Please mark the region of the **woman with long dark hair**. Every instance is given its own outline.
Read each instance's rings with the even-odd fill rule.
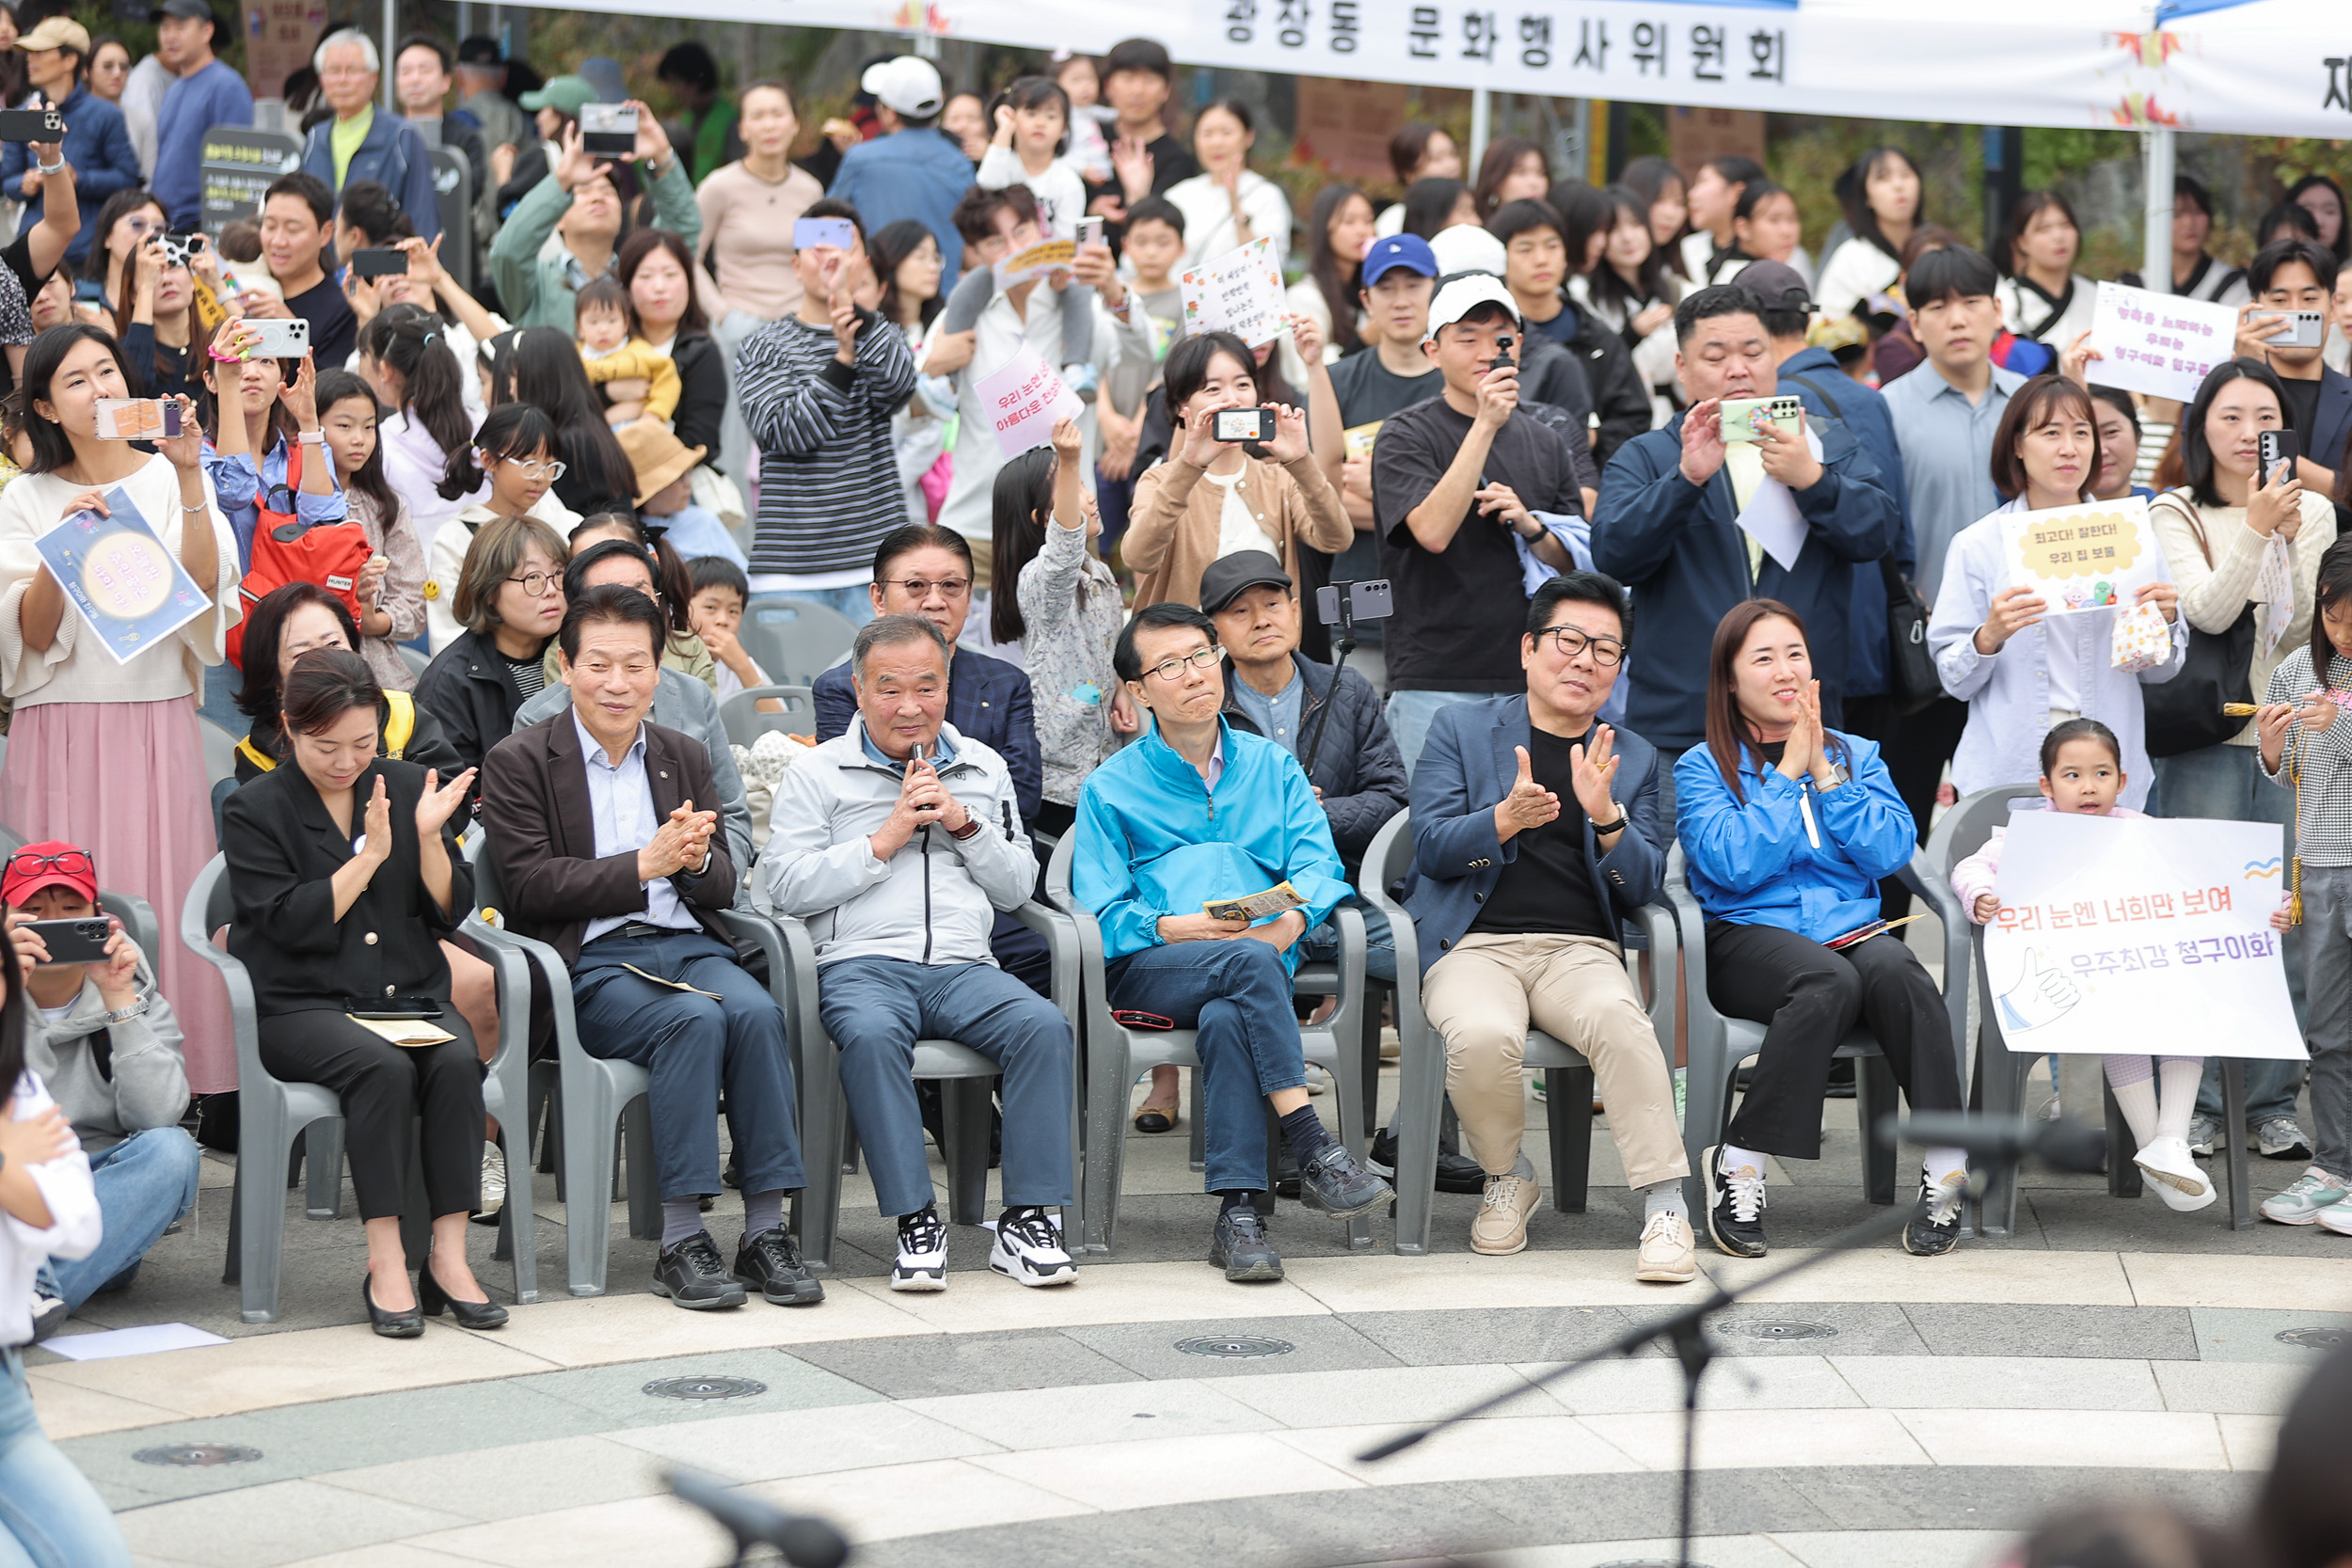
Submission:
[[[1647,155],[1630,160],[1619,173],[1617,183],[1638,196],[1644,205],[1651,233],[1653,250],[1669,272],[1687,284],[1693,279],[1684,266],[1680,246],[1691,232],[1687,184],[1678,169],[1665,157]]]
[[[916,366],[924,364],[927,344],[946,301],[943,286],[944,264],[937,240],[918,219],[900,219],[882,228],[867,242],[871,272],[882,287],[878,313],[905,338]],[[922,481],[939,463],[946,447],[947,421],[956,409],[956,388],[949,376],[918,376],[915,391],[892,418],[893,446],[900,486],[910,523],[930,522],[932,507],[922,487]]]
[[[587,378],[576,343],[553,326],[523,328],[501,361],[493,388],[493,404],[521,400],[545,411],[556,430],[556,454],[565,468],[554,491],[566,507],[583,514],[612,505],[628,505],[635,491],[634,468],[603,416],[594,387]]]
[[[2055,189],[2027,193],[2011,211],[1993,258],[2005,275],[1998,290],[2006,327],[2014,334],[2048,344],[2063,353],[2091,325],[2097,281],[2073,271],[2080,251],[2081,230],[2071,205]]]
[[[1540,144],[1524,137],[1507,136],[1491,141],[1481,159],[1472,192],[1480,222],[1513,200],[1544,200],[1553,184],[1548,157]]]
[[[375,390],[393,412],[383,420],[379,430],[380,469],[389,487],[405,502],[412,527],[421,541],[436,538],[444,523],[482,499],[469,453],[478,419],[465,402],[467,370],[451,349],[441,319],[412,305],[388,306],[359,332],[361,363],[372,367]]]
[[[134,255],[149,236],[167,233],[169,223],[159,200],[145,188],[135,186],[116,192],[102,206],[92,229],[94,241],[81,266],[82,278],[101,282],[106,310],[119,314],[129,302],[123,287],[124,275]],[[21,66],[21,57],[12,49],[0,64],[0,73],[9,65]]]
[[[1370,199],[1354,186],[1337,182],[1319,191],[1311,211],[1307,238],[1308,264],[1306,276],[1289,289],[1285,297],[1289,310],[1315,321],[1324,338],[1323,362],[1327,365],[1365,346],[1358,328],[1361,309],[1358,298],[1361,259],[1374,237],[1374,212]],[[1286,379],[1301,387],[1309,381],[1308,371],[1294,343],[1286,337],[1279,351]]]
[[[1672,248],[1659,245],[1650,217],[1652,206],[1633,188],[1618,183],[1603,190],[1613,209],[1598,265],[1569,279],[1572,300],[1620,334],[1652,399],[1654,423],[1661,424],[1669,417],[1677,384],[1672,318],[1685,283],[1668,263]]]
[[[149,234],[126,261],[126,285],[120,293],[130,309],[115,310],[115,325],[128,367],[141,378],[140,396],[194,395],[202,383],[190,373],[190,354],[203,332],[195,303],[194,279],[186,264],[167,255],[161,234]]]
[[[1459,179],[1463,171],[1462,152],[1450,135],[1441,128],[1424,121],[1408,121],[1393,134],[1388,150],[1396,184],[1401,191],[1426,178]],[[1401,201],[1387,206],[1376,217],[1375,230],[1379,238],[1404,232],[1404,209]]]
[[[1885,293],[1898,278],[1902,247],[1922,220],[1924,185],[1920,172],[1907,151],[1884,145],[1866,152],[1838,176],[1835,189],[1851,232],[1826,258],[1813,292],[1826,318],[1836,322],[1851,317],[1874,296]]]
[[[1801,248],[1801,220],[1794,195],[1773,182],[1761,179],[1745,183],[1734,205],[1732,244],[1717,260],[1708,280],[1711,285],[1732,282],[1750,261],[1770,260],[1790,264]]]
[[[1689,890],[1704,910],[1708,997],[1719,1012],[1767,1025],[1750,1085],[1707,1157],[1710,1233],[1720,1250],[1736,1257],[1763,1256],[1766,1158],[1818,1160],[1824,1094],[1833,1054],[1858,1021],[1869,1026],[1913,1112],[1960,1109],[1959,1068],[1948,1016],[1935,981],[1899,935],[1882,932],[1834,950],[1825,944],[1878,920],[1880,879],[1910,862],[1916,847],[1915,825],[1873,741],[1825,727],[1803,620],[1779,601],[1753,598],[1734,607],[1717,626],[1710,652],[1706,745],[1687,751],[1674,768],[1677,836],[1685,853]],[[1902,1245],[1914,1255],[1939,1256],[1956,1245],[1965,1154],[1956,1148],[1929,1148],[1918,1194],[1930,1203],[1906,1227]]]
[[[1457,179],[1432,177],[1417,181],[1407,187],[1402,202],[1401,231],[1428,240],[1446,229],[1461,224],[1478,224],[1483,220],[1471,187]]]
[[[718,460],[705,464],[740,480],[738,470],[725,466],[723,421],[735,404],[729,393],[729,371],[694,292],[691,259],[684,240],[666,229],[646,229],[631,234],[619,248],[615,271],[630,296],[632,335],[643,338],[655,352],[671,356],[681,380],[680,399],[672,418],[673,432],[687,446],[702,446]]]
[[[337,486],[318,421],[313,362],[308,352],[298,361],[248,355],[253,328],[230,321],[205,345],[196,403],[206,440],[205,467],[220,508],[235,531],[241,569],[250,569],[253,535],[265,502],[273,513],[291,513],[305,526],[344,521],[348,505]]]

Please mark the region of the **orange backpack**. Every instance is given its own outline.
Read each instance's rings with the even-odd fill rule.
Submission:
[[[355,592],[358,574],[373,553],[363,525],[355,518],[310,524],[301,521],[294,498],[302,480],[303,448],[297,442],[289,452],[286,483],[263,490],[251,543],[250,563],[239,588],[244,616],[228,633],[226,649],[229,661],[242,672],[242,640],[255,608],[268,594],[291,581],[314,582],[342,600],[357,624],[362,615]],[[285,511],[272,510],[271,500],[282,494]]]

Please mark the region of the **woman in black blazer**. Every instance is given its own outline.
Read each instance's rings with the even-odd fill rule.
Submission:
[[[230,796],[224,810],[223,841],[235,911],[229,946],[250,973],[258,1006],[260,1055],[274,1076],[328,1086],[341,1097],[355,1192],[365,1227],[370,1260],[362,1296],[376,1333],[404,1338],[422,1333],[422,1314],[450,1306],[465,1327],[497,1327],[508,1314],[488,1301],[465,1260],[466,1221],[478,1205],[484,1104],[472,1030],[449,1003],[451,975],[439,944],[464,918],[472,897],[471,871],[455,847],[455,817],[474,777],[471,768],[443,784],[435,771],[378,756],[381,690],[362,657],[344,649],[318,648],[297,657],[283,683],[282,715],[294,762],[256,778]],[[348,1014],[356,999],[432,997],[443,1004],[435,1024],[451,1038],[424,1046],[395,1045]],[[400,1233],[414,1117],[422,1117],[422,1182],[433,1217],[430,1260],[412,1286]]]

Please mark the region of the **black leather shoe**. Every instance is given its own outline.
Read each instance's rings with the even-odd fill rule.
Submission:
[[[1437,1158],[1433,1187],[1439,1192],[1478,1196],[1484,1193],[1486,1174],[1473,1158],[1441,1149]],[[1394,1132],[1385,1128],[1375,1133],[1366,1165],[1376,1174],[1393,1180],[1398,1154],[1398,1140]]]
[[[1301,1183],[1300,1169],[1295,1155],[1286,1141],[1279,1145],[1277,1152],[1274,1191],[1279,1197],[1298,1200],[1301,1196]]]
[[[1253,1206],[1246,1205],[1221,1212],[1214,1230],[1209,1260],[1222,1270],[1230,1282],[1270,1282],[1283,1279],[1283,1262],[1269,1242],[1263,1221]]]
[[[781,1306],[800,1306],[819,1303],[825,1294],[820,1281],[811,1276],[792,1239],[783,1227],[775,1227],[743,1240],[734,1261],[733,1276],[746,1287],[759,1291],[768,1302]]]
[[[689,1309],[699,1310],[739,1307],[749,1298],[744,1286],[732,1276],[707,1230],[700,1230],[674,1247],[663,1250],[657,1260],[653,1287],[656,1293],[673,1299],[676,1306]]]
[[[1334,1140],[1300,1163],[1300,1198],[1306,1207],[1325,1212],[1338,1219],[1349,1219],[1385,1206],[1396,1196],[1390,1183],[1367,1169],[1345,1146]]]
[[[376,1307],[372,1297],[372,1277],[363,1275],[362,1295],[373,1331],[380,1337],[406,1338],[421,1337],[424,1330],[422,1316],[416,1307],[397,1312],[384,1310]]]
[[[510,1320],[507,1308],[485,1300],[465,1301],[450,1296],[433,1276],[429,1265],[418,1275],[417,1293],[420,1314],[428,1317],[437,1317],[446,1307],[459,1327],[483,1331],[502,1326]]]

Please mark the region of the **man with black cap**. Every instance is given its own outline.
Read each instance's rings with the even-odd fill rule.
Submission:
[[[930,61],[910,54],[877,62],[863,72],[860,86],[876,99],[876,115],[884,134],[846,150],[827,195],[855,206],[868,234],[904,218],[920,221],[939,244],[946,279],[960,276],[962,241],[953,220],[957,201],[974,182],[974,166],[954,142],[935,132],[946,102],[939,71]]]
[[[241,75],[215,56],[213,46],[216,22],[207,0],[166,0],[150,14],[157,26],[156,56],[176,74],[157,113],[157,151],[150,186],[176,231],[195,230],[201,219],[203,133],[216,125],[252,125],[253,97]]]

